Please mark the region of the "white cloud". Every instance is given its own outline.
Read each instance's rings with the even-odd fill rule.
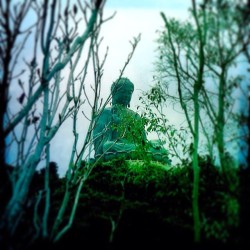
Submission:
[[[101,35],[104,37],[101,54],[104,55],[107,46],[109,46],[109,52],[105,67],[103,79],[102,94],[104,98],[108,96],[112,82],[116,80],[126,60],[128,55],[131,51],[131,46],[129,42],[134,37],[141,33],[141,39],[133,57],[125,72],[124,76],[128,77],[135,85],[135,90],[130,107],[134,110],[138,102],[138,97],[141,90],[147,90],[153,83],[153,74],[154,68],[153,63],[155,60],[155,51],[157,46],[156,42],[157,36],[156,30],[163,28],[164,24],[160,14],[160,10],[164,12],[168,17],[174,17],[184,19],[188,16],[186,5],[180,5],[181,8],[176,8],[176,5],[165,5],[166,9],[163,8],[163,1],[158,1],[156,5],[150,7],[150,1],[146,1],[144,6],[131,6],[127,5],[125,9],[118,6],[111,8],[112,4],[104,10],[105,17],[112,15],[117,10],[117,14],[113,19],[105,23],[102,28]],[[66,171],[69,161],[73,139],[72,126],[72,121],[70,118],[60,129],[51,143],[51,160],[57,162],[60,167],[61,176]],[[79,140],[82,144],[87,131],[87,123],[82,115],[78,120],[78,124]],[[20,108],[16,100],[20,91],[14,84],[10,90],[13,100],[11,110],[16,111]],[[31,47],[32,37],[27,44],[24,53]],[[93,82],[93,77],[90,73],[87,79],[88,84]],[[34,22],[34,17],[31,15],[27,23]],[[22,62],[17,66],[19,71],[22,67]],[[86,57],[82,56],[83,64]],[[67,75],[67,70],[64,70],[64,75]],[[13,157],[13,151],[9,158]],[[82,108],[86,110],[86,105]],[[83,32],[79,31],[80,35]]]
[[[130,8],[149,9],[169,9],[173,10],[180,9],[184,9],[188,7],[191,2],[192,1],[184,0],[177,0],[173,1],[159,0],[124,0],[120,1],[116,0],[108,0],[106,6],[108,8]]]
[[[156,55],[155,51],[157,47],[156,41],[157,37],[156,30],[163,28],[163,21],[158,10],[142,9],[131,9],[119,9],[114,19],[105,24],[102,29],[102,34],[104,37],[104,44],[108,45],[110,49],[106,65],[104,78],[105,88],[110,85],[119,75],[119,71],[122,67],[131,49],[129,42],[134,37],[141,33],[141,40],[137,48],[130,64],[124,74],[133,81],[136,89],[147,89],[152,82],[152,78],[154,69],[153,64]],[[184,18],[187,17],[187,10],[175,11],[167,10],[165,12],[167,16]],[[113,9],[106,9],[106,15],[108,16],[113,13]]]
[[[133,57],[124,74],[127,77],[135,84],[135,91],[131,103],[131,109],[134,109],[138,103],[138,97],[140,93],[140,90],[147,90],[153,83],[153,78],[154,68],[153,63],[155,60],[156,55],[155,51],[157,46],[156,42],[157,36],[156,30],[164,27],[163,22],[159,10],[153,9],[139,9],[128,8],[124,9],[119,9],[115,17],[103,25],[101,34],[104,38],[102,46],[103,50],[101,54],[104,55],[107,46],[109,46],[109,52],[105,67],[103,79],[102,94],[104,98],[108,96],[110,92],[110,85],[118,78],[120,70],[123,66],[126,60],[128,55],[131,51],[131,46],[129,42],[134,37],[141,33],[141,41],[140,41]],[[70,156],[73,137],[71,125],[72,121],[68,120],[60,130],[54,139],[51,148],[53,150],[53,154],[51,154],[52,160],[56,161],[60,167],[60,174],[63,174],[67,168]],[[171,10],[169,9],[164,12],[169,17],[174,17],[181,18],[183,21],[188,15],[187,10]],[[86,134],[87,126],[86,121],[82,115],[78,122],[78,127],[80,136],[79,140],[84,140],[84,135]],[[178,116],[172,111],[174,115],[172,115],[172,121],[178,123],[182,116]],[[105,16],[107,17],[113,14],[114,9],[108,8],[105,12]],[[92,81],[91,76],[88,81]]]

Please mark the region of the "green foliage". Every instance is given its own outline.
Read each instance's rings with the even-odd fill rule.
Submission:
[[[188,135],[188,131],[183,127],[178,128],[170,123],[164,110],[165,110],[166,96],[163,89],[158,85],[157,85],[147,92],[142,93],[139,99],[141,103],[138,108],[144,121],[147,133],[155,132],[162,143],[162,144],[166,146],[168,150],[169,156],[172,162],[181,162],[185,159],[189,158],[190,154],[190,139]]]
[[[124,140],[130,143],[134,143],[134,144],[139,146],[143,144],[144,147],[146,145],[144,145],[146,138],[145,139],[144,128],[144,121],[136,114],[132,111],[121,106],[118,105],[114,108],[116,109],[116,113],[113,118],[112,129],[118,134],[117,138],[119,138],[119,142],[120,141]]]
[[[138,237],[137,243],[145,245],[156,241],[166,245],[166,235],[168,235],[167,239],[177,246],[180,241],[185,245],[189,244],[192,239],[192,219],[191,198],[193,174],[192,163],[187,160],[174,167],[167,167],[159,162],[136,161],[117,159],[112,161],[99,163],[94,169],[85,183],[81,193],[75,221],[69,233],[60,241],[63,245],[65,240],[87,244],[92,244],[97,241],[102,245],[109,244],[108,240],[111,228],[111,220],[117,224],[114,236],[118,250],[123,244],[123,240],[131,245],[135,239],[131,238],[134,232]],[[207,158],[199,158],[201,175],[200,186],[200,201],[202,232],[202,243],[223,243],[237,244],[239,233],[239,184],[235,183],[234,189],[228,190],[227,184],[221,171],[212,164],[208,156]],[[25,213],[19,230],[20,234],[15,240],[21,244],[34,233],[35,229],[30,219],[34,214],[34,206],[43,188],[44,176],[44,170],[36,174],[29,197],[29,206],[25,208]],[[65,190],[66,178],[60,179],[55,175],[51,173],[51,206],[49,224],[49,229],[52,226]],[[43,197],[37,209],[37,218],[42,217],[44,204]],[[77,174],[80,179],[84,174],[84,169],[92,166],[83,162],[82,171]],[[63,219],[63,226],[67,221],[71,210],[69,205]],[[232,167],[229,174],[237,180],[238,170]],[[71,185],[69,189],[73,192],[77,189],[77,185]],[[69,204],[74,204],[74,196],[71,196]]]
[[[234,189],[228,188],[228,184],[223,173],[219,169],[213,165],[211,160],[208,155],[208,157],[199,158],[200,168],[200,197],[199,201],[201,214],[201,223],[202,235],[203,241],[212,242],[229,242],[234,236],[236,241],[235,229],[239,227],[240,206],[239,201],[239,173],[238,169],[234,168],[228,169],[229,174],[235,181]]]
[[[81,195],[81,199],[78,216],[87,216],[86,213],[93,218],[97,218],[107,220],[110,218],[118,218],[120,213],[132,224],[137,222],[126,217],[126,211],[143,211],[147,214],[154,214],[156,221],[163,221],[164,225],[173,228],[177,227],[180,232],[187,230],[190,234],[192,231],[192,217],[191,200],[193,172],[191,162],[187,161],[176,167],[168,167],[157,162],[133,161],[120,159],[108,162],[104,162],[98,165],[88,179]],[[202,231],[202,235],[203,241],[228,242],[232,236],[233,231],[238,227],[239,217],[238,189],[229,192],[224,178],[219,169],[213,166],[209,158],[200,158],[201,179],[200,184],[200,199]],[[237,171],[231,168],[231,174],[237,176]],[[126,226],[122,223],[121,227]]]
[[[199,186],[199,171],[200,165],[197,154],[203,151],[215,162],[215,155],[226,179],[228,191],[236,191],[237,176],[233,174],[228,159],[227,151],[233,151],[233,145],[225,143],[228,138],[237,144],[237,125],[232,121],[235,104],[232,97],[241,86],[241,75],[231,74],[230,70],[237,65],[238,59],[249,47],[249,26],[246,21],[249,7],[246,2],[242,1],[237,2],[229,0],[222,1],[213,0],[211,1],[203,1],[200,5],[193,1],[191,10],[192,20],[182,23],[174,19],[169,19],[161,12],[165,25],[164,30],[159,32],[158,49],[158,58],[156,64],[156,85],[144,96],[148,99],[143,103],[145,107],[145,117],[149,117],[152,122],[149,126],[150,131],[155,131],[163,134],[163,140],[169,139],[169,145],[179,159],[183,160],[178,151],[174,140],[175,128],[168,132],[163,108],[163,104],[172,104],[181,108],[193,140],[188,151],[183,145],[184,151],[192,155],[194,173],[193,188],[193,208],[195,239],[200,241]],[[232,202],[226,203],[231,214],[238,210],[233,199],[229,198]],[[210,235],[220,235],[221,224],[214,223],[214,233]],[[179,137],[176,142],[180,144],[183,140]],[[201,138],[206,142],[202,146]],[[226,234],[218,237],[227,237]],[[248,9],[244,12],[244,7]],[[242,22],[240,17],[244,17]]]
[[[170,18],[168,19],[166,28],[158,32],[159,36],[158,43],[158,57],[156,63],[156,73],[154,77],[157,89],[161,90],[161,94],[165,100],[160,100],[168,105],[174,103],[175,107],[182,106],[183,109],[187,108],[187,113],[190,117],[194,117],[193,95],[193,88],[197,82],[199,63],[201,56],[198,45],[201,41],[198,35],[199,29],[203,32],[204,72],[203,86],[199,97],[200,113],[200,121],[202,130],[201,137],[205,143],[200,147],[200,151],[207,151],[211,157],[219,152],[220,164],[223,169],[224,155],[224,150],[236,151],[238,140],[238,125],[240,121],[236,117],[235,110],[235,95],[244,84],[243,76],[235,72],[234,68],[242,64],[243,54],[249,47],[249,8],[244,0],[235,1],[229,0],[221,1],[213,0],[211,1],[205,1],[201,4],[197,5],[197,16],[200,26],[199,28],[189,20],[183,22]],[[158,100],[157,98],[152,101],[158,105]],[[230,140],[230,145],[225,143],[225,140]],[[194,10],[191,10],[191,14],[194,18]]]
[[[120,147],[112,154],[110,158],[105,157],[106,160],[113,158],[122,157],[124,156],[128,159],[141,159],[149,161],[153,160],[161,162],[170,163],[167,150],[163,146],[164,143],[160,140],[154,140],[152,141],[147,139],[146,131],[150,131],[154,128],[158,128],[160,124],[158,122],[159,118],[153,119],[153,112],[150,120],[145,116],[140,116],[136,113],[128,109],[118,105],[113,108],[114,109],[111,126],[112,133],[114,144],[116,139]],[[113,146],[116,147],[116,145]]]

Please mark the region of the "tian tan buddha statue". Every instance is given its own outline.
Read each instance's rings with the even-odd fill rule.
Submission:
[[[126,78],[120,78],[112,84],[111,89],[112,101],[112,105],[110,108],[106,108],[96,117],[93,135],[95,154],[95,159],[102,157],[103,160],[110,160],[118,157],[123,156],[127,159],[140,160],[146,159],[147,157],[151,160],[158,161],[164,163],[170,163],[167,153],[167,150],[163,148],[160,144],[147,141],[146,135],[142,118],[135,112],[129,109],[131,99],[134,88],[133,82]]]

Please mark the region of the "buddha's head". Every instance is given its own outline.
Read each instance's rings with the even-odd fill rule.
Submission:
[[[134,84],[127,78],[120,78],[112,84],[111,88],[112,100],[112,104],[114,105],[118,104],[126,107],[129,106],[131,100],[132,94],[134,90]]]

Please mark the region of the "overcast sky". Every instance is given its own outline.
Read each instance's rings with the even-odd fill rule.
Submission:
[[[153,85],[154,63],[155,61],[157,44],[156,43],[157,35],[156,30],[162,29],[164,25],[159,11],[163,11],[168,17],[175,17],[184,21],[188,16],[188,8],[191,1],[185,0],[177,0],[173,1],[159,0],[108,0],[104,12],[104,16],[108,17],[116,11],[115,17],[103,25],[101,34],[104,38],[103,45],[103,50],[109,45],[109,52],[105,67],[102,85],[102,94],[105,98],[109,93],[111,84],[118,78],[120,70],[123,66],[126,60],[128,55],[131,51],[131,46],[129,42],[134,37],[141,33],[141,40],[130,63],[125,72],[124,76],[129,78],[135,84],[135,91],[132,98],[131,105],[131,109],[135,110],[141,90],[146,90]],[[68,120],[55,137],[51,145],[51,160],[57,162],[60,168],[60,176],[65,173],[69,159],[73,138],[71,129],[69,129],[71,121]],[[80,137],[83,141],[87,129],[86,124],[83,119],[82,126],[78,126]],[[172,121],[178,123],[179,118],[176,114]],[[82,123],[78,120],[78,125]]]
[[[101,54],[104,54],[108,45],[109,51],[104,70],[104,74],[102,80],[102,89],[101,94],[104,99],[109,95],[111,84],[119,77],[120,71],[123,67],[128,55],[131,51],[131,46],[130,42],[141,33],[141,39],[135,51],[133,58],[124,72],[124,76],[130,79],[135,84],[135,89],[131,103],[131,109],[136,111],[136,107],[139,103],[139,97],[142,91],[148,90],[153,85],[154,65],[156,61],[157,51],[156,52],[157,45],[156,41],[158,37],[157,30],[163,30],[164,24],[159,12],[164,12],[168,19],[173,17],[182,21],[189,19],[189,8],[192,0],[177,0],[173,1],[161,0],[107,0],[104,10],[104,17],[109,17],[116,11],[116,15],[112,19],[102,25],[101,34],[104,38],[101,48]],[[59,130],[51,143],[51,161],[55,161],[60,168],[59,172],[61,176],[66,172],[71,152],[74,137],[72,131],[72,119],[68,119]],[[84,141],[88,126],[85,118],[82,114],[77,121],[77,128],[79,135],[79,151]],[[167,116],[171,124],[178,126],[185,120],[183,115],[174,111],[171,107],[168,107]],[[10,90],[12,95],[18,97],[20,94],[20,89],[13,83]],[[20,106],[17,101],[17,98],[13,98],[12,107],[16,113]],[[86,81],[88,86],[94,81],[90,71]],[[33,41],[29,40],[26,46],[26,53],[25,57],[29,57],[28,49]],[[26,19],[26,24],[34,20],[34,16],[30,15]],[[8,156],[10,164],[14,154],[12,149]],[[67,79],[68,72],[65,68],[63,73]],[[83,111],[90,110],[87,106],[82,106]],[[86,58],[83,54],[81,66]],[[153,135],[149,135],[149,139],[155,139]],[[82,34],[83,30],[79,30],[79,34]],[[43,162],[40,166],[44,166]]]
[[[189,17],[188,7],[189,9],[192,0],[177,0],[173,1],[161,0],[107,0],[104,10],[104,17],[108,17],[117,12],[114,18],[107,22],[102,27],[101,34],[104,38],[102,45],[102,54],[104,54],[108,45],[109,51],[102,80],[102,97],[107,97],[110,92],[110,85],[117,79],[131,49],[130,41],[141,33],[141,39],[131,61],[126,69],[124,76],[129,78],[135,84],[135,89],[131,103],[131,109],[135,110],[142,90],[147,90],[153,85],[154,65],[157,53],[156,51],[157,45],[156,41],[158,37],[157,30],[162,30],[164,26],[163,20],[160,15],[161,10],[169,18],[173,17],[183,21],[187,20]],[[59,130],[51,143],[51,161],[55,161],[60,168],[58,173],[62,176],[66,172],[71,152],[74,137],[72,131],[72,119],[68,119]],[[79,135],[79,148],[81,148],[87,131],[88,125],[84,116],[79,116],[77,123],[77,128]],[[178,126],[185,120],[183,115],[174,111],[171,107],[167,111],[167,117],[170,121],[170,123]],[[18,97],[20,94],[20,89],[13,84],[10,91],[12,95]],[[13,98],[12,106],[15,110],[20,108],[20,104],[18,104],[16,98]],[[10,164],[14,153],[15,149],[9,152],[8,159]],[[92,82],[93,76],[90,75],[87,79],[88,86]],[[65,69],[63,72],[66,76],[68,72]],[[154,139],[151,134],[148,139]],[[29,43],[25,49],[29,50]],[[83,63],[86,58],[82,56]],[[26,20],[29,24],[32,20]],[[83,34],[80,29],[79,34]],[[85,105],[82,109],[87,109]],[[239,67],[234,70],[238,71]],[[40,166],[44,166],[43,162]]]
[[[115,17],[102,25],[101,34],[104,38],[102,45],[102,54],[104,54],[108,45],[109,51],[102,80],[102,97],[107,97],[110,92],[110,86],[118,77],[131,50],[131,46],[130,42],[141,33],[141,39],[132,59],[124,73],[124,77],[128,77],[135,85],[135,89],[131,103],[131,109],[136,110],[136,107],[141,90],[147,90],[153,85],[154,63],[156,59],[157,35],[156,31],[163,28],[163,21],[160,15],[160,11],[164,12],[168,18],[173,17],[184,20],[188,17],[188,8],[191,1],[187,0],[177,0],[173,1],[159,0],[107,0],[104,10],[104,17],[109,17],[116,11]],[[72,119],[68,119],[59,130],[51,143],[51,161],[58,162],[59,170],[61,176],[65,173],[68,165],[74,137],[72,133]],[[20,105],[17,100],[20,95],[20,88],[16,87],[16,84],[11,84],[10,89],[10,93],[12,99],[10,108],[13,114],[19,111]],[[88,126],[83,116],[80,116],[77,122],[77,127],[79,134],[79,147],[81,149]],[[24,56],[27,61],[31,60],[32,54],[29,49],[33,47],[34,41],[29,38],[24,49]],[[15,164],[13,161],[16,154],[16,148],[12,147],[7,154],[7,161],[11,164]],[[33,12],[26,16],[24,27],[28,26],[37,19]],[[173,122],[179,123],[181,118],[176,115],[170,115]],[[17,71],[22,69],[24,63],[20,61],[17,67]],[[88,85],[92,82],[93,76],[90,74],[87,79]],[[63,74],[67,76],[67,69],[63,69]],[[86,57],[82,56],[83,64]],[[79,34],[82,34],[83,30],[79,30]],[[42,54],[39,59],[42,63]],[[40,166],[44,166],[43,162]],[[25,83],[28,80],[24,79]],[[86,109],[86,107],[81,108]]]

